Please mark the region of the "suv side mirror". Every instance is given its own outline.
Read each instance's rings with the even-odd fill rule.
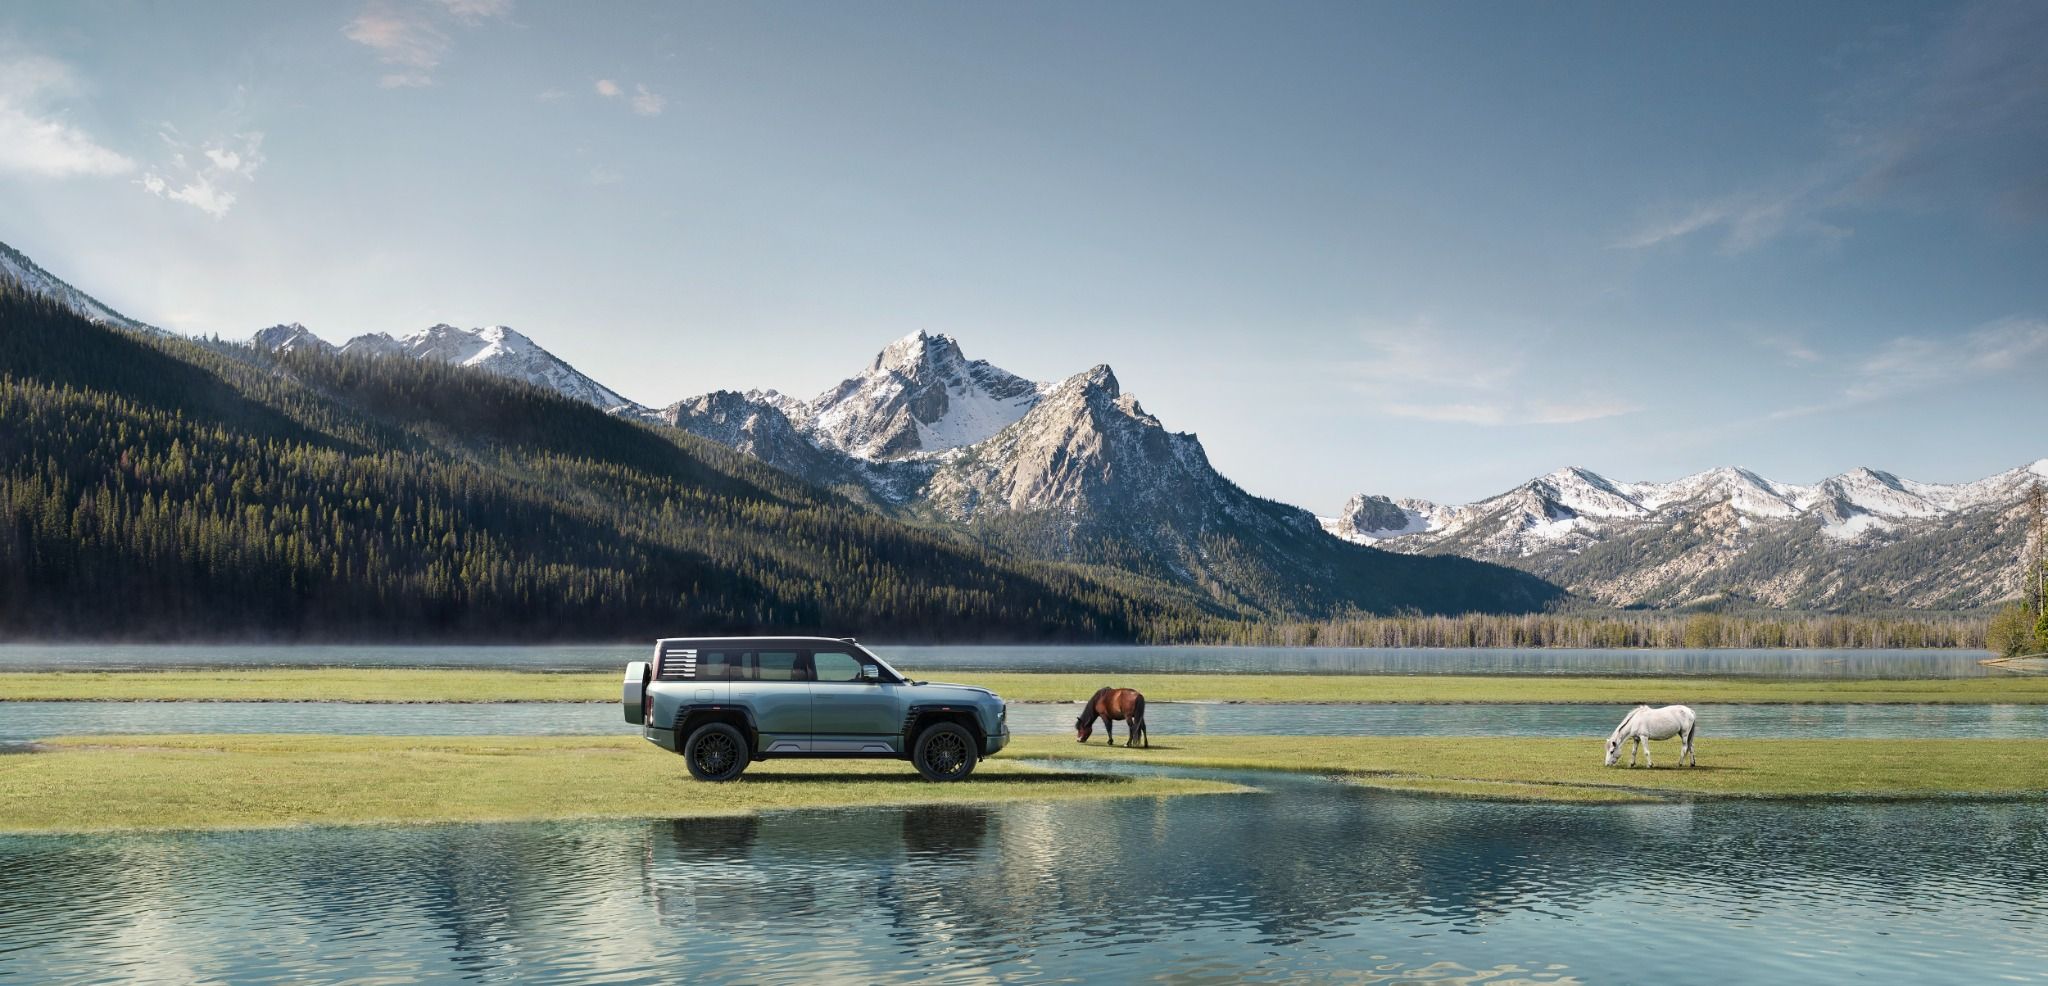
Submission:
[[[861,666],[861,680],[872,683],[878,683],[881,677],[879,667],[873,664],[863,663]]]

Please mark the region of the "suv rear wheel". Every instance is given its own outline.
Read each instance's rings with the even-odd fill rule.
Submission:
[[[690,734],[683,751],[691,775],[700,781],[721,782],[737,779],[750,762],[745,738],[738,729],[728,723],[714,722],[702,725]]]
[[[918,735],[913,749],[913,762],[920,774],[928,781],[956,781],[964,779],[971,774],[978,760],[975,739],[967,729],[955,723],[945,722],[930,726]]]

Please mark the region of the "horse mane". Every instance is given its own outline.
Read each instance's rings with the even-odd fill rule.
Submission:
[[[1109,687],[1104,687],[1097,690],[1086,702],[1083,711],[1075,723],[1077,728],[1091,725],[1100,717],[1096,707],[1105,695],[1114,690]]]

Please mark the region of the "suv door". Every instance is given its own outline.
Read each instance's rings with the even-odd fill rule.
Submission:
[[[730,700],[751,710],[764,752],[801,752],[808,749],[812,730],[811,705],[802,652],[795,650],[725,651],[724,661],[730,686]]]
[[[818,650],[811,654],[813,679],[810,685],[814,750],[821,752],[899,752],[897,742],[904,726],[899,684],[863,678],[863,666],[870,663],[849,652]]]

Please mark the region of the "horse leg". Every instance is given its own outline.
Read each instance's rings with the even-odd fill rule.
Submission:
[[[1103,719],[1107,744],[1114,747],[1114,720],[1106,716]]]
[[[1654,761],[1650,737],[1646,734],[1640,737],[1640,742],[1644,752],[1645,766],[1648,768],[1654,768]]]
[[[1141,715],[1140,722],[1140,731],[1143,737],[1143,744],[1144,748],[1149,749],[1149,726]]]

